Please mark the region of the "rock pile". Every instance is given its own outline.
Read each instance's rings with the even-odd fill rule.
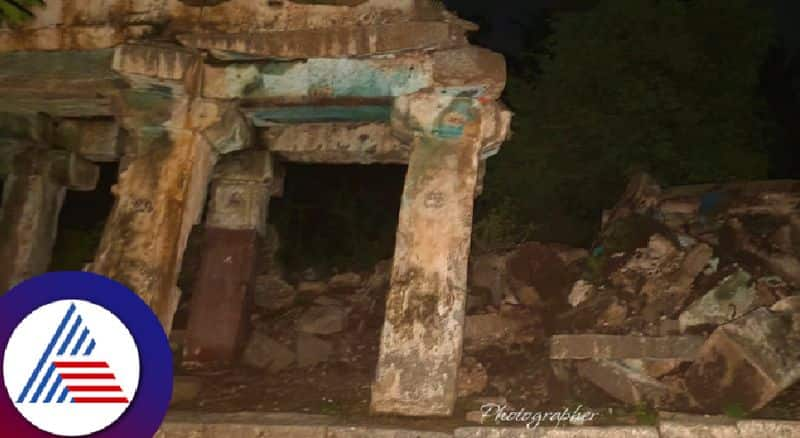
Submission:
[[[573,365],[577,374],[623,402],[680,410],[720,411],[734,405],[749,412],[761,408],[800,379],[800,312],[797,306],[800,283],[800,183],[792,181],[682,187],[664,190],[645,175],[634,178],[622,199],[614,209],[605,213],[602,231],[589,257],[585,259],[580,279],[573,283],[565,301],[572,308],[559,315],[554,328],[559,335],[551,337],[551,359],[560,366]]]

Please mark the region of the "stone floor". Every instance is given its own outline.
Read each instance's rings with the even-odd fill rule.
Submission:
[[[679,414],[662,413],[653,425],[623,426],[541,426],[536,428],[487,426],[460,427],[443,430],[434,428],[405,428],[401,426],[371,425],[354,425],[332,416],[297,414],[261,414],[249,413],[227,414],[200,414],[181,412],[172,412],[155,438],[279,438],[479,438],[561,438],[650,437],[673,438],[696,437],[731,438],[768,437],[777,438],[791,438],[800,437],[800,422],[756,420],[737,420],[721,417],[690,416]]]

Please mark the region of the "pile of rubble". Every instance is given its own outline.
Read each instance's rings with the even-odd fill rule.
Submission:
[[[506,254],[479,256],[473,262],[472,295],[488,290],[503,314],[503,306],[523,307],[540,313],[545,334],[550,337],[550,359],[557,376],[568,382],[588,381],[623,403],[684,411],[719,412],[734,408],[746,412],[758,410],[800,380],[800,183],[791,181],[695,186],[664,190],[645,174],[635,177],[617,207],[605,213],[602,230],[590,253],[530,242]]]
[[[788,388],[800,385],[800,182],[775,182],[687,187],[663,190],[645,175],[635,178],[616,208],[605,213],[600,237],[589,251],[556,244],[532,242],[504,251],[473,255],[470,261],[467,311],[464,323],[464,353],[458,377],[458,395],[467,411],[476,402],[517,403],[529,408],[560,406],[572,399],[595,404],[579,391],[587,386],[626,405],[687,412],[754,411],[763,407]],[[278,246],[272,245],[263,256],[267,267],[257,279],[252,327],[240,361],[248,369],[262,371],[266,381],[311,377],[319,382],[349,378],[338,397],[349,397],[350,388],[360,388],[351,397],[365,400],[377,358],[392,261],[379,262],[373,272],[340,273],[324,280],[311,272],[289,279],[274,257]]]

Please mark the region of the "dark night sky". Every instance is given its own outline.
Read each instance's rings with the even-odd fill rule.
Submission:
[[[551,8],[570,8],[589,3],[585,0],[444,0],[447,7],[464,18],[483,24],[479,43],[507,54],[518,53],[524,46],[525,29],[536,25],[541,16],[539,13]],[[800,0],[766,0],[765,4],[774,4],[776,15],[776,23],[786,44],[796,52],[800,47]]]

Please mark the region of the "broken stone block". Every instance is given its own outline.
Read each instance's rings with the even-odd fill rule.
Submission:
[[[577,362],[577,369],[580,376],[590,381],[613,397],[630,405],[637,405],[646,404],[658,407],[674,404],[678,400],[685,397],[680,388],[659,381],[635,369],[627,367],[619,362],[606,360],[589,360]]]
[[[294,362],[296,357],[294,352],[281,343],[276,341],[268,336],[260,329],[256,329],[252,334],[242,357],[244,364],[251,367],[268,369],[272,373],[277,373],[287,368]]]
[[[202,380],[196,377],[186,376],[175,376],[173,380],[173,389],[172,398],[170,403],[171,405],[178,404],[195,400],[199,395],[203,386]]]
[[[625,367],[642,372],[651,377],[657,379],[676,370],[678,367],[687,362],[687,361],[680,359],[624,359],[620,361]]]
[[[790,314],[773,313],[766,309],[760,308],[743,317],[721,326],[715,330],[703,346],[695,362],[686,373],[686,384],[695,399],[706,409],[717,412],[733,403],[749,411],[761,408],[785,389],[800,380],[800,343],[796,339],[798,327],[793,322]]]
[[[666,315],[671,315],[679,311],[690,294],[695,280],[699,274],[703,271],[713,254],[712,248],[706,244],[697,244],[682,255],[676,267],[667,267],[657,276],[648,278],[640,291],[647,297],[647,303],[642,313],[648,321],[655,321]]]
[[[526,286],[518,289],[516,293],[520,303],[528,307],[533,308],[543,308],[543,302],[541,297],[537,289],[531,286]]]
[[[251,286],[254,279],[258,237],[255,230],[235,230],[207,227],[205,233],[203,253],[200,267],[192,296],[184,355],[184,362],[214,362],[227,363],[233,360],[240,349],[248,329],[249,317],[253,298]]]
[[[317,295],[325,293],[327,290],[327,283],[320,281],[300,281],[297,286],[297,291],[301,294],[306,294]]]
[[[467,397],[473,395],[482,393],[487,387],[489,378],[485,367],[473,357],[465,357],[459,369],[457,388],[458,393],[458,397]]]
[[[296,301],[297,291],[293,287],[280,278],[270,275],[256,277],[254,292],[254,301],[256,306],[262,308],[273,311],[284,309],[292,305]]]
[[[513,315],[494,313],[475,315],[469,315],[465,317],[464,328],[464,348],[471,351],[478,350],[493,345],[500,344],[529,343],[538,338],[536,330],[538,323],[529,313],[522,313]]]
[[[297,329],[301,332],[311,334],[328,335],[340,332],[346,327],[348,313],[346,309],[338,306],[311,306],[297,321]]]
[[[313,366],[319,363],[326,362],[332,354],[334,349],[332,343],[327,341],[306,333],[299,333],[297,340],[297,361],[299,367]]]
[[[362,283],[362,279],[360,275],[351,271],[350,273],[345,273],[334,275],[328,282],[328,289],[335,291],[338,290],[354,290],[358,288]]]
[[[777,302],[770,307],[770,311],[781,313],[795,313],[800,314],[800,295],[795,295],[789,296]]]
[[[582,280],[578,280],[573,286],[570,293],[569,292],[568,301],[571,306],[575,307],[586,301],[590,297],[592,296],[595,290],[594,285],[588,281]]]
[[[631,178],[625,191],[613,209],[603,214],[602,227],[605,232],[607,226],[631,215],[645,211],[658,203],[659,197],[661,194],[661,188],[655,180],[649,174],[643,173],[639,173]]]
[[[550,348],[550,358],[555,360],[570,359],[677,359],[687,361],[691,361],[695,359],[704,341],[702,336],[680,336],[646,337],[640,336],[583,334],[585,335],[555,335],[551,337]]]
[[[525,286],[533,286],[546,302],[554,302],[563,301],[575,279],[568,271],[566,265],[552,249],[541,243],[533,242],[520,246],[507,258],[507,267],[512,287],[516,289]]]
[[[679,317],[679,321],[682,333],[695,326],[712,325],[719,325],[732,320],[745,314],[754,308],[756,303],[756,291],[751,283],[750,273],[740,270],[735,273],[726,277],[715,287],[698,300],[691,304]]]
[[[470,258],[469,267],[469,276],[468,281],[471,288],[483,288],[489,291],[491,294],[493,304],[498,305],[509,292],[508,278],[506,268],[506,256],[502,255],[489,253],[472,257]]]

